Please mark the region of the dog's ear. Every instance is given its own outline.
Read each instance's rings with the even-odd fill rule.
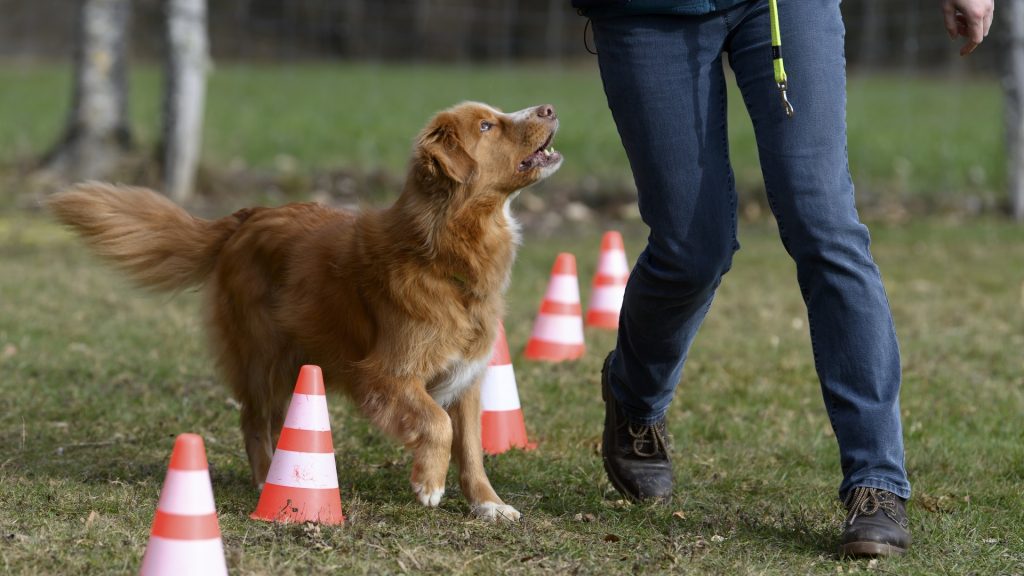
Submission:
[[[431,177],[445,177],[459,184],[467,184],[476,168],[476,163],[466,150],[458,134],[457,117],[450,112],[442,112],[424,129],[417,141],[417,160]]]

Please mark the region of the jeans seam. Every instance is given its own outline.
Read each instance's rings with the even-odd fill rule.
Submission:
[[[822,382],[823,399],[825,404],[831,427],[837,438],[839,433],[836,423],[836,405],[834,396],[830,389]],[[808,319],[809,333],[811,344],[812,356],[817,373],[821,374],[821,368],[814,326],[814,318],[809,305],[806,305]],[[801,291],[804,291],[803,283],[798,280],[798,283],[801,287]],[[804,302],[809,302],[806,298]]]
[[[811,310],[809,293],[805,284],[801,279],[798,271],[797,283],[804,301],[808,319],[808,328],[811,346],[812,357],[815,367],[816,373],[821,374],[820,357],[816,340],[814,316]],[[790,241],[781,213],[778,209],[774,196],[766,182],[766,195],[770,208],[775,216],[779,231],[780,239],[788,251]],[[838,439],[838,430],[836,424],[836,412],[835,401],[832,393],[822,380],[821,385],[823,399],[830,424]]]
[[[735,179],[730,160],[730,149],[728,135],[728,127],[727,112],[728,102],[727,90],[723,90],[720,99],[720,111],[724,126],[722,132],[723,149],[725,158],[726,173],[727,185],[726,189],[730,195],[729,200],[731,215],[731,235],[732,245],[731,249],[735,252],[738,244],[737,232],[738,206]]]
[[[726,185],[725,189],[729,195],[731,238],[732,244],[731,249],[734,254],[738,247],[738,203],[734,172],[731,166],[728,127],[728,90],[723,88],[719,101],[719,110],[722,121],[722,148],[724,155],[724,164],[726,172]],[[727,36],[730,28],[729,11],[724,11],[723,15]],[[719,274],[718,283],[722,277],[731,267],[732,258],[730,254],[730,262],[723,273]]]

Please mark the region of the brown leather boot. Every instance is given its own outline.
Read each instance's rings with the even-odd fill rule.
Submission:
[[[844,522],[839,553],[840,557],[880,557],[903,554],[909,548],[912,539],[908,529],[909,523],[905,508],[905,501],[892,493],[881,489],[860,486],[853,489],[846,498],[847,517]]]
[[[634,424],[628,421],[611,392],[609,367],[611,358],[609,353],[602,370],[602,393],[606,406],[602,451],[603,463],[610,482],[621,494],[634,501],[666,501],[671,497],[674,483],[670,455],[670,448],[664,420],[650,425]]]

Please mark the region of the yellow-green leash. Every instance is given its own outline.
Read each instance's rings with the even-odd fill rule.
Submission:
[[[778,14],[777,0],[769,0],[769,6],[771,30],[772,55],[775,81],[779,90],[782,103],[787,117],[790,118],[794,115],[794,110],[788,99],[788,80],[784,67],[781,49],[781,37]]]

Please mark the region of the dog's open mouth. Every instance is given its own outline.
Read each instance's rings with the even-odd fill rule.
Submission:
[[[562,160],[562,155],[551,146],[554,135],[554,131],[552,131],[543,144],[539,147],[531,154],[521,161],[518,167],[518,171],[525,171],[537,168],[542,168],[553,165]]]

